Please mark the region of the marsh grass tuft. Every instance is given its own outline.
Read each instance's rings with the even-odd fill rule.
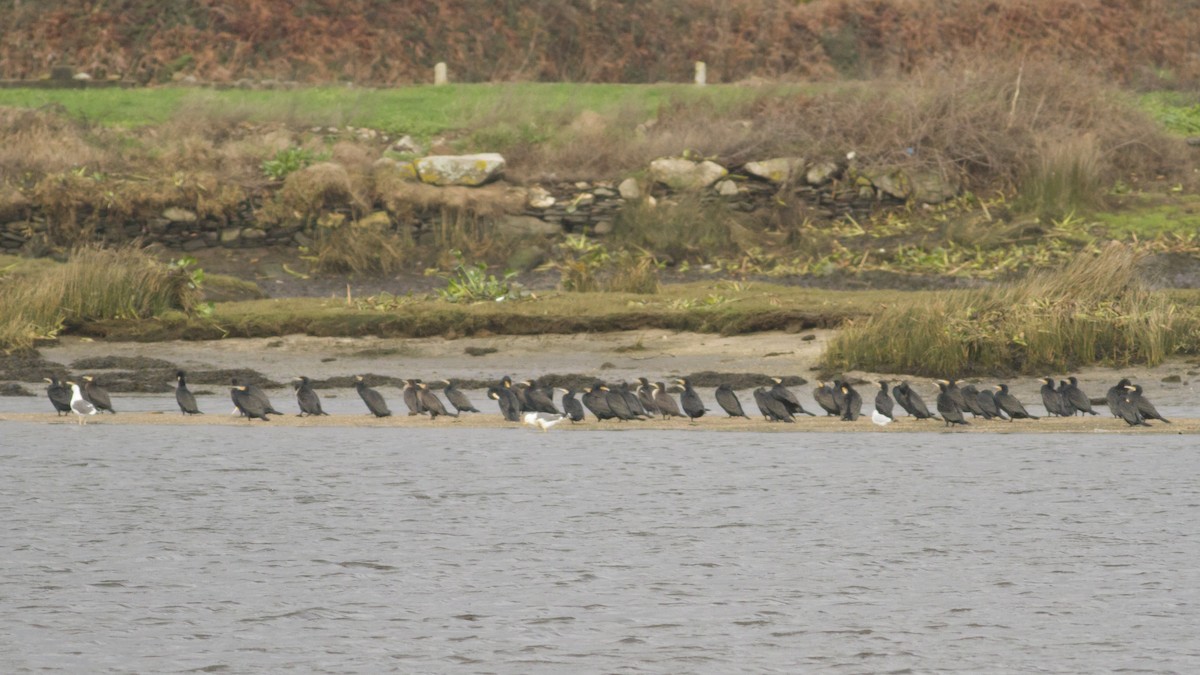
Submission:
[[[357,227],[351,224],[332,228],[319,227],[316,231],[311,260],[314,271],[324,274],[391,274],[402,269],[410,262],[414,243],[404,234],[373,227]]]
[[[1136,254],[1121,244],[1111,244],[1096,255],[1082,254],[1060,270],[1033,274],[1022,280],[980,289],[949,292],[891,306],[863,321],[852,323],[827,346],[824,365],[835,370],[857,369],[939,376],[1026,374],[1066,371],[1086,365],[1157,364],[1188,345],[1194,333],[1194,320],[1181,314],[1166,294],[1149,290],[1138,277]]]
[[[52,337],[60,331],[89,321],[105,319],[144,319],[159,316],[171,310],[194,314],[200,306],[200,292],[194,283],[195,272],[187,270],[185,265],[165,265],[134,246],[111,249],[89,246],[74,250],[67,263],[0,280],[0,292],[6,300],[0,305],[0,349],[9,352],[31,348],[37,339]]]

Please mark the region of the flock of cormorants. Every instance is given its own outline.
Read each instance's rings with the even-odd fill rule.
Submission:
[[[485,392],[496,401],[505,421],[527,423],[545,430],[561,421],[581,422],[588,411],[599,421],[611,419],[622,421],[679,417],[694,421],[710,412],[689,378],[675,379],[672,386],[638,377],[636,387],[627,382],[611,385],[598,381],[581,391],[539,385],[533,380],[517,382],[506,376]],[[969,424],[966,415],[992,420],[1036,419],[1004,384],[981,388],[952,379],[938,380],[934,414],[906,380],[891,389],[886,381],[878,381],[871,420],[883,426],[894,420],[896,404],[915,419],[940,419],[948,426]],[[59,415],[75,413],[82,424],[87,417],[102,412],[115,413],[109,394],[91,376],[84,376],[82,389],[77,382],[46,378],[48,397]],[[418,379],[407,379],[401,391],[409,415],[450,416],[479,411],[451,379],[436,382],[450,407],[445,406],[431,385]],[[1149,426],[1148,419],[1170,423],[1143,394],[1143,388],[1124,378],[1107,391],[1106,402],[1111,413],[1131,426]],[[1079,387],[1076,377],[1061,381],[1056,389],[1054,378],[1042,378],[1041,397],[1048,416],[1096,415],[1089,398]],[[759,387],[752,392],[759,412],[769,422],[794,423],[797,415],[816,416],[802,406],[794,393],[776,376],[771,387]],[[863,397],[850,382],[819,382],[812,396],[826,415],[854,422],[862,415]],[[250,420],[269,421],[269,415],[281,415],[260,387],[232,379],[230,394],[236,411]],[[293,382],[301,417],[326,415],[308,377],[296,377]],[[365,384],[363,376],[356,376],[355,389],[371,414],[379,418],[393,415],[381,393]],[[728,416],[749,418],[730,384],[722,384],[714,390],[715,401]],[[202,414],[187,384],[185,371],[177,371],[175,398],[184,415]],[[554,393],[561,393],[559,406],[554,403]],[[679,392],[678,403],[670,391]]]

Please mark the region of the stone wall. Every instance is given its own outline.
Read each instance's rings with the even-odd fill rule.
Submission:
[[[838,161],[807,161],[801,158],[774,158],[727,169],[710,161],[669,158],[654,160],[643,177],[607,182],[565,182],[527,187],[507,185],[502,179],[503,159],[494,154],[451,158],[473,170],[436,171],[427,157],[402,167],[404,175],[427,191],[472,190],[504,193],[500,214],[493,209],[484,217],[488,225],[508,235],[551,235],[569,233],[609,234],[622,209],[634,202],[662,208],[665,202],[692,199],[724,204],[732,211],[750,214],[780,209],[781,205],[803,203],[805,217],[818,222],[851,218],[861,220],[880,210],[901,206],[910,201],[935,203],[955,197],[957,188],[939,176],[911,174],[896,170],[868,170],[855,167],[853,155]],[[211,247],[235,248],[306,245],[312,243],[312,229],[356,222],[398,229],[406,228],[417,241],[437,227],[449,208],[473,208],[424,197],[419,205],[383,200],[375,204],[325,202],[324,212],[267,226],[258,216],[276,193],[269,191],[251,197],[221,217],[203,217],[183,206],[170,206],[151,216],[131,220],[109,217],[98,208],[72,216],[84,224],[84,238],[114,243],[137,239],[185,251]],[[0,209],[0,250],[38,254],[45,252],[53,238],[48,215],[20,195],[10,193]]]

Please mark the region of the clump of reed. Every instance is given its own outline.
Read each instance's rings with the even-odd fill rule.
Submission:
[[[560,271],[562,289],[573,292],[618,292],[648,294],[657,294],[661,288],[659,273],[662,263],[648,251],[641,249],[636,253],[626,250],[615,253],[610,252],[604,244],[590,239],[583,235],[569,235],[560,247],[562,257],[556,264]]]
[[[1032,274],[1021,280],[978,289],[947,292],[938,297],[905,302],[886,308],[865,321],[851,323],[838,337],[831,341],[824,356],[825,365],[835,370],[857,369],[939,376],[1026,374],[1067,371],[1089,364],[1127,365],[1159,363],[1187,344],[1195,330],[1195,320],[1180,313],[1164,293],[1151,290],[1139,278],[1136,253],[1116,242],[1095,255],[1081,254],[1060,270]]]
[[[314,271],[327,274],[389,274],[401,270],[410,260],[413,247],[411,239],[401,234],[373,227],[360,227],[353,225],[344,225],[336,228],[318,228],[314,245],[312,262]]]
[[[200,304],[200,292],[185,266],[164,264],[133,245],[108,250],[94,245],[74,250],[65,264],[37,269],[30,273],[0,278],[0,293],[5,299],[0,305],[0,349],[9,352],[30,349],[38,339],[52,337],[62,330],[90,321],[109,319],[141,319],[159,316],[168,311],[194,312]]]

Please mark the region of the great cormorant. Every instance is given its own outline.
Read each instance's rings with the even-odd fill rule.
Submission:
[[[986,388],[977,392],[977,401],[981,411],[982,416],[987,420],[995,419],[1008,420],[997,404],[993,390]]]
[[[412,416],[426,413],[427,411],[421,401],[418,384],[415,379],[407,379],[402,389],[402,398],[409,411],[407,415]]]
[[[439,415],[457,418],[458,413],[449,413],[442,402],[430,388],[424,383],[418,383],[418,393],[422,406],[429,412],[431,419],[435,419]]]
[[[649,417],[660,413],[654,398],[654,387],[645,376],[637,378],[639,383],[636,389],[636,393],[644,411]]]
[[[623,398],[631,412],[637,417],[644,419],[648,415],[637,394],[631,390],[628,382],[621,382],[615,389]]]
[[[305,376],[301,376],[294,379],[298,405],[300,410],[299,416],[317,416],[328,415],[323,411],[319,397],[312,387],[311,380]]]
[[[774,422],[779,421],[789,423],[794,423],[794,417],[788,410],[784,403],[771,395],[769,391],[764,387],[758,387],[753,392],[754,399],[763,417],[769,422]]]
[[[576,393],[573,389],[567,388],[561,388],[557,390],[562,393],[561,402],[564,413],[571,422],[577,422],[584,420],[584,411],[583,406],[578,399],[575,398]]]
[[[231,397],[234,404],[241,414],[247,417],[248,422],[257,418],[265,421],[269,421],[268,412],[260,399],[251,393],[249,386],[245,385],[238,385],[231,388]]]
[[[443,392],[449,402],[460,414],[466,412],[481,412],[473,406],[466,394],[457,388],[451,380],[443,380],[446,386],[444,387]]]
[[[821,408],[826,412],[826,416],[833,416],[840,417],[841,413],[840,409],[835,399],[832,385],[824,381],[818,381],[818,386],[814,388],[813,395],[814,399]]]
[[[1078,385],[1078,378],[1071,376],[1067,379],[1067,384],[1060,386],[1059,392],[1063,393],[1068,405],[1070,405],[1073,411],[1094,415],[1098,414],[1093,410],[1090,399],[1082,390]]]
[[[689,378],[681,378],[675,381],[683,388],[680,398],[681,407],[690,420],[694,420],[703,416],[707,410],[702,400],[693,387]]]
[[[625,421],[637,419],[644,419],[644,416],[640,416],[630,409],[628,404],[623,395],[618,391],[602,385],[600,388],[604,394],[604,399],[609,409],[618,420]]]
[[[954,424],[963,425],[970,424],[965,419],[961,408],[957,402],[955,397],[950,392],[951,382],[947,380],[935,380],[940,390],[936,399],[936,407],[947,427]]]
[[[175,395],[176,400],[182,414],[187,415],[203,414],[198,408],[196,400],[193,394],[187,389],[184,371],[180,370],[176,372],[177,385]]]
[[[1122,419],[1130,426],[1151,426],[1146,421],[1139,409],[1136,395],[1133,389],[1132,385],[1126,385],[1124,394],[1116,399],[1114,410],[1117,416]]]
[[[1119,411],[1120,405],[1124,397],[1128,396],[1129,390],[1126,388],[1131,385],[1131,381],[1127,378],[1123,378],[1114,386],[1108,389],[1106,393],[1106,402],[1111,412],[1114,417],[1122,417]]]
[[[362,375],[355,375],[355,387],[361,398],[368,408],[371,414],[379,418],[391,416],[391,411],[389,410],[383,397],[379,392],[367,386]]]
[[[815,416],[814,414],[804,409],[794,394],[787,387],[782,384],[782,378],[776,377],[771,377],[774,385],[768,392],[769,395],[780,401],[791,414],[801,413],[811,416]]]
[[[522,383],[526,386],[517,392],[519,398],[523,392],[525,401],[530,412],[541,412],[556,415],[561,414],[553,402],[552,390],[548,392],[535,386],[533,380],[529,380]]]
[[[876,394],[875,399],[875,411],[882,415],[890,420],[894,419],[894,403],[888,391],[888,385],[885,380],[878,381],[879,390]]]
[[[843,382],[840,387],[844,399],[841,407],[843,411],[841,418],[844,421],[856,421],[861,414],[862,404],[862,396],[847,382]]]
[[[260,404],[256,407],[261,407],[265,414],[271,414],[282,415],[283,413],[275,409],[264,391],[255,384],[244,385],[246,393]],[[237,378],[231,378],[231,386],[236,389],[237,387],[242,386]],[[238,404],[234,400],[235,406]],[[239,406],[238,411],[242,410]]]
[[[105,411],[115,414],[108,392],[96,383],[93,377],[89,375],[84,375],[82,379],[85,381],[82,390],[83,397],[94,406],[98,412]]]
[[[979,392],[975,386],[971,384],[967,384],[959,388],[965,405],[964,412],[969,411],[975,417],[983,417],[988,420],[988,417],[980,405],[978,397]]]
[[[1043,377],[1038,380],[1043,383],[1039,390],[1042,399],[1043,405],[1046,410],[1048,415],[1057,416],[1072,416],[1075,410],[1068,404],[1061,392],[1055,389],[1055,379],[1048,377]]]
[[[684,416],[674,399],[667,390],[663,382],[656,382],[654,385],[654,402],[659,412],[663,419],[668,419],[671,417],[682,417]]]
[[[1156,419],[1171,425],[1171,421],[1160,415],[1153,404],[1144,396],[1142,385],[1133,385],[1127,388],[1132,392],[1131,397],[1140,415],[1147,420],[1152,419]]]
[[[1007,384],[1001,384],[994,387],[997,391],[995,398],[998,408],[1009,416],[1011,421],[1018,418],[1027,419],[1038,419],[1038,417],[1029,414],[1019,400],[1009,392],[1009,388]]]
[[[736,394],[730,385],[726,383],[718,386],[715,391],[715,398],[719,406],[731,417],[739,417],[750,418],[745,413]]]
[[[49,385],[46,390],[49,399],[56,411],[56,415],[70,414],[72,410],[71,402],[72,398],[72,389],[66,386],[56,378],[53,377],[49,378],[43,378]]]
[[[487,396],[492,399],[496,400],[502,415],[505,420],[511,422],[521,422],[519,405],[515,398],[509,396],[510,392],[500,387],[492,387],[487,390]]]
[[[915,390],[913,390],[907,381],[903,381],[893,388],[893,396],[898,404],[910,415],[917,419],[933,419],[937,417],[931,413],[923,400]]]
[[[608,402],[606,389],[600,382],[596,382],[585,390],[581,398],[583,405],[600,421],[616,418],[617,416],[610,407]]]

